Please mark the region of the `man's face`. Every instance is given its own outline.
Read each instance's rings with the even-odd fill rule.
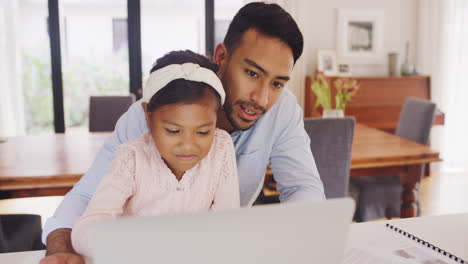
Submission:
[[[284,42],[279,39],[262,34],[253,29],[250,29],[243,34],[241,42],[237,48],[229,54],[222,43],[218,45],[215,56],[215,60],[220,66],[219,76],[222,81],[226,94],[226,100],[224,106],[224,110],[228,119],[233,127],[238,130],[247,130],[268,110],[272,107],[279,98],[285,85],[289,79],[294,65],[293,54],[291,48]],[[223,51],[223,47],[227,55],[220,58],[218,53]]]

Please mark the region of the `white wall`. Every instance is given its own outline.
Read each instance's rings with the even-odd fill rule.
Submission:
[[[399,66],[403,62],[405,42],[410,41],[410,58],[411,62],[418,66],[416,59],[416,52],[418,29],[418,16],[419,0],[329,0],[325,1],[319,0],[271,0],[267,1],[277,3],[287,10],[297,22],[304,36],[305,45],[303,55],[296,63],[291,80],[287,87],[295,94],[300,105],[304,106],[304,77],[315,73],[317,61],[317,51],[320,49],[337,49],[337,18],[338,9],[350,9],[363,10],[370,9],[384,11],[384,17],[383,57],[382,64],[376,65],[356,64],[352,64],[352,71],[354,76],[376,76],[388,74],[388,52],[399,52]]]
[[[337,10],[341,8],[362,10],[371,9],[376,9],[381,10],[385,13],[383,47],[384,63],[379,65],[363,65],[353,64],[353,75],[388,75],[388,67],[387,56],[388,52],[397,51],[399,54],[400,65],[402,63],[404,55],[404,46],[406,41],[410,41],[410,59],[414,62],[416,53],[415,49],[417,45],[418,0],[329,0],[325,1],[317,0],[298,0],[300,14],[295,14],[299,17],[301,29],[304,35],[305,39],[307,54],[304,54],[306,59],[306,69],[307,73],[312,74],[316,68],[317,49],[336,49],[337,29]]]

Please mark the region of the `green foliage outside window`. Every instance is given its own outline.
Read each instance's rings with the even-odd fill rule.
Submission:
[[[66,127],[73,127],[88,126],[89,106],[89,97],[92,95],[121,95],[128,94],[129,88],[127,55],[124,51],[116,54],[102,61],[93,60],[84,58],[69,64],[62,67],[63,71],[64,102],[66,122]],[[25,111],[26,126],[27,134],[37,134],[47,132],[53,132],[53,103],[51,77],[51,73],[49,57],[45,56],[37,56],[26,54],[23,58],[23,88]]]

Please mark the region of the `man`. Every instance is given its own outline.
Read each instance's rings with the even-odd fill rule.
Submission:
[[[309,145],[309,139],[304,129],[301,109],[292,93],[284,88],[290,77],[294,64],[301,54],[303,47],[303,37],[295,22],[289,14],[276,4],[250,3],[240,9],[231,23],[223,43],[217,45],[214,56],[214,62],[219,65],[218,73],[226,92],[226,100],[222,110],[218,116],[218,127],[230,132],[235,146],[239,177],[241,206],[251,206],[261,191],[266,166],[270,165],[277,183],[281,202],[312,200],[324,200],[324,190]],[[83,263],[81,257],[75,254],[71,245],[70,234],[74,223],[84,211],[96,188],[120,144],[137,138],[147,130],[144,114],[140,102],[136,102],[119,120],[111,137],[107,140],[87,174],[74,187],[66,196],[53,217],[47,221],[42,239],[47,243],[47,257],[40,263]]]

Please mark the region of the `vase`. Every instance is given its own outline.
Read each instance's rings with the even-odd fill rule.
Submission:
[[[344,110],[340,109],[328,109],[324,110],[323,109],[323,113],[322,117],[325,118],[343,118],[344,116]]]
[[[398,53],[392,52],[388,54],[389,77],[390,76],[397,76],[398,74],[397,70],[398,64]]]
[[[409,59],[409,42],[406,43],[405,54],[405,58],[403,63],[401,67],[401,75],[404,76],[408,76],[412,74],[413,70],[413,66],[410,64]]]

